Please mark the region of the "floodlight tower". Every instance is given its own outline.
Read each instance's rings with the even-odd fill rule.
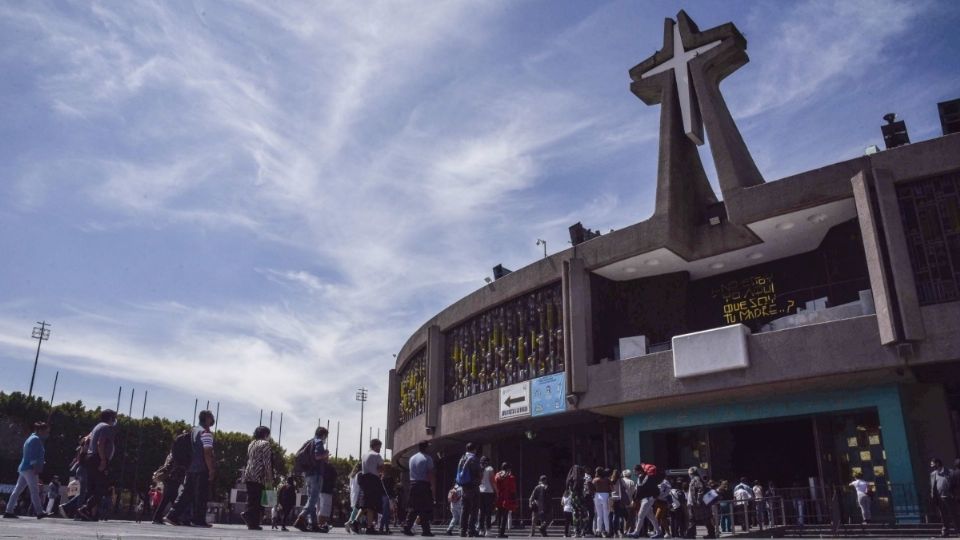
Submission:
[[[38,321],[39,327],[34,327],[32,333],[32,338],[37,339],[38,343],[28,394],[28,398],[32,396],[32,391],[34,384],[40,349],[42,342],[49,339],[50,331],[48,328],[50,324],[43,321]]]
[[[355,399],[361,403],[361,410],[360,433],[360,449],[358,453],[358,460],[362,460],[362,450],[363,444],[362,437],[362,433],[364,417],[364,404],[368,396],[368,392],[366,388],[359,388],[356,393]]]

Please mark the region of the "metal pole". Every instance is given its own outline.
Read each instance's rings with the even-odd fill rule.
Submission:
[[[50,400],[51,408],[52,409],[58,380],[59,372],[58,370],[55,375],[55,380],[54,382]]]
[[[269,418],[269,423],[268,430],[269,428],[272,432],[272,421],[273,411],[270,411]]]
[[[135,393],[135,388],[131,389],[130,403],[128,411],[128,417],[132,417],[132,407],[134,399]]]
[[[282,433],[283,417],[283,413],[281,410],[280,417],[279,432],[278,436],[278,440],[277,444],[280,445],[282,444]]]
[[[117,411],[118,415],[119,415],[119,410],[121,397],[122,391],[122,386],[121,386],[118,391],[117,403],[115,411]]]
[[[206,405],[205,410],[209,410],[210,406],[210,402],[209,399],[206,403]]]
[[[220,402],[217,402],[216,413],[215,435],[218,432],[220,421]]]
[[[35,357],[35,361],[33,367],[30,384],[28,392],[28,397],[32,397],[32,390],[34,385],[40,350],[42,341],[49,339],[49,335],[50,331],[45,328],[50,325],[44,321],[40,321],[36,323],[42,325],[38,328],[34,326],[32,336],[38,340],[38,345]]]
[[[340,425],[340,421],[338,421],[337,424],[336,440],[335,447],[335,458],[339,459],[338,458],[339,438]]]
[[[260,417],[259,421],[258,426],[262,426],[263,424],[262,420],[263,416],[263,411],[261,408],[260,413]]]
[[[140,454],[141,456],[143,426],[145,418],[145,412],[148,394],[148,390],[145,390],[141,419],[139,425],[138,436],[137,455],[138,459],[135,460],[135,467],[133,485],[133,493],[138,494],[137,489],[139,472]],[[134,498],[131,498],[128,508],[128,512],[132,511]]]

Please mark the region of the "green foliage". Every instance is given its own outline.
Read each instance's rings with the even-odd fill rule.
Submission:
[[[69,476],[69,463],[73,459],[79,439],[90,432],[98,420],[100,409],[87,410],[81,402],[59,404],[51,410],[50,404],[37,397],[29,397],[19,392],[8,394],[0,392],[0,483],[15,483],[23,441],[32,429],[32,424],[37,421],[48,421],[52,426],[50,438],[46,442],[46,466],[42,476],[44,481],[57,474],[64,483]],[[190,426],[183,422],[156,417],[140,420],[120,414],[116,440],[117,450],[111,465],[111,476],[123,489],[144,492],[149,488],[153,472],[161,466],[172,445],[175,435]],[[246,449],[253,437],[247,434],[219,431],[216,436],[217,473],[213,488],[214,500],[225,500],[238,479],[241,470],[246,464]],[[278,478],[292,469],[292,456],[287,455],[284,449],[274,442]]]

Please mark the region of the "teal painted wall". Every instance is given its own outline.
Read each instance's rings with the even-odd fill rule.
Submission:
[[[784,417],[808,415],[866,408],[877,408],[886,456],[888,478],[891,483],[915,483],[900,394],[899,385],[865,387],[777,396],[749,401],[739,401],[644,413],[625,417],[623,421],[624,447],[624,465],[628,467],[641,462],[645,447],[649,449],[650,439],[649,432],[655,431]]]

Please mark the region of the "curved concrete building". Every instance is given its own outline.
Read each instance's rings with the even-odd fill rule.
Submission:
[[[684,12],[665,21],[664,48],[631,70],[631,90],[647,104],[661,106],[659,170],[655,213],[650,219],[600,236],[572,228],[573,246],[495,280],[428,319],[404,344],[390,378],[386,445],[402,465],[420,440],[433,439],[443,485],[450,483],[465,441],[475,441],[494,462],[511,461],[526,494],[542,473],[560,483],[571,463],[625,468],[643,460],[676,471],[696,464],[714,478],[756,478],[782,485],[840,485],[858,471],[873,484],[886,511],[903,520],[916,516],[919,496],[927,487],[926,458],[957,456],[960,394],[960,134],[908,144],[774,181],[762,179],[719,93],[719,82],[747,61],[745,39],[731,23],[701,32]],[[705,127],[723,196],[720,201],[708,183],[697,151]]]

